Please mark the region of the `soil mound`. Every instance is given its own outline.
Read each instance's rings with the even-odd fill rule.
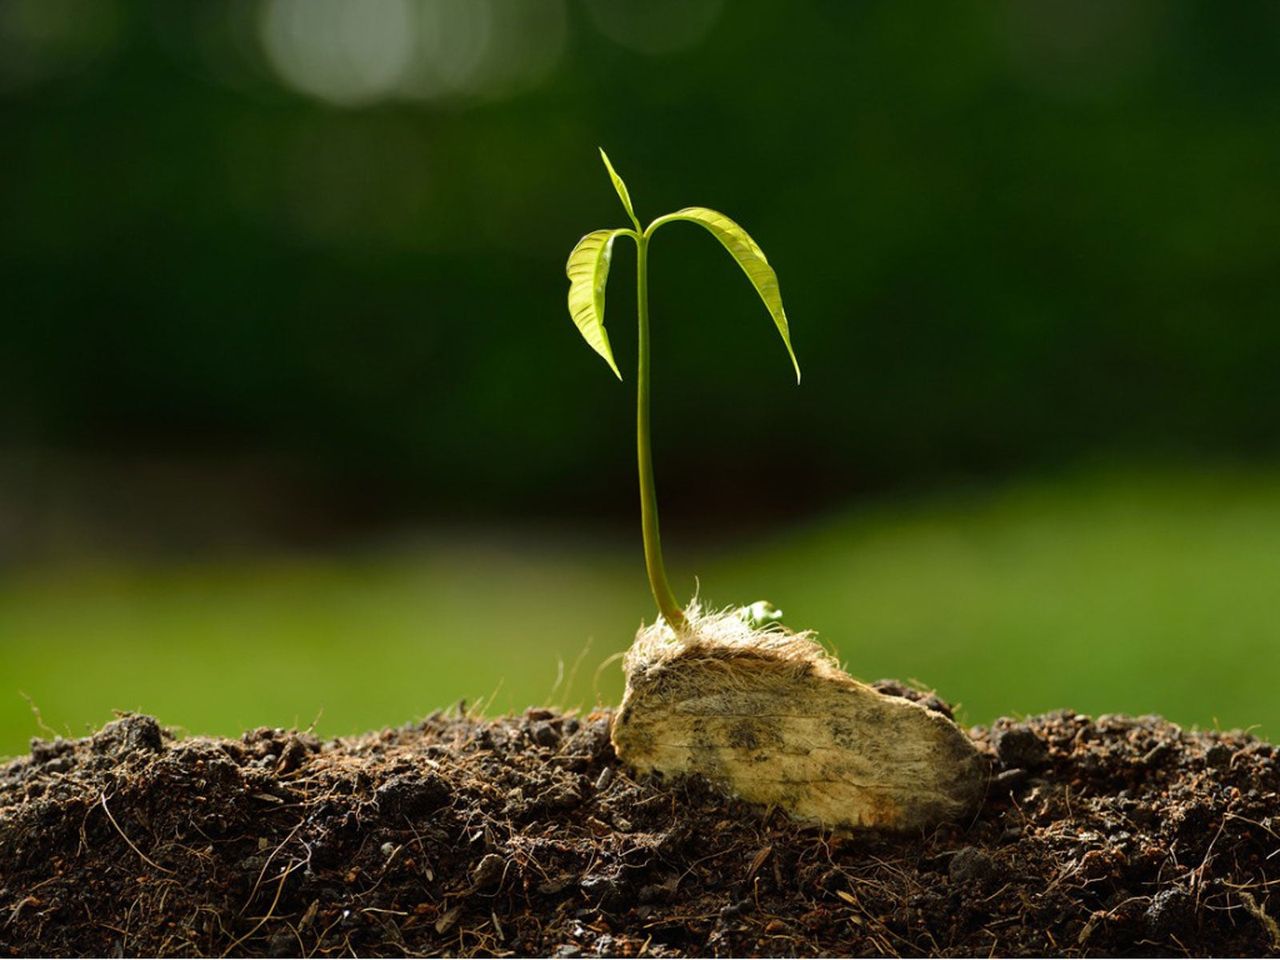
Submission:
[[[721,796],[702,781],[637,781],[615,761],[605,711],[583,717],[535,710],[495,721],[440,713],[409,727],[324,743],[304,733],[261,728],[236,740],[171,738],[152,718],[126,714],[87,740],[34,741],[31,754],[0,768],[0,950],[12,955],[617,955],[1280,955],[1280,762],[1272,745],[1237,733],[1190,733],[1157,718],[1089,717],[1063,712],[971,731],[993,768],[989,792],[975,820],[920,836],[833,836]]]

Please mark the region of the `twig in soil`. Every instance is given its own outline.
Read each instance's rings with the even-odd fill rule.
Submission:
[[[25,907],[30,906],[39,906],[41,903],[40,899],[30,894],[18,902],[10,914],[4,925],[8,926],[14,922]]]
[[[268,856],[261,869],[248,898],[238,913],[242,916],[252,903],[256,896],[267,870],[277,853],[292,840],[305,821],[305,819],[298,822],[281,843],[276,846]]]
[[[306,956],[306,948],[299,931],[295,925],[286,921],[286,925],[294,937],[298,944],[299,950],[297,956],[301,957]]]
[[[1227,820],[1236,820],[1264,830],[1274,838],[1280,841],[1280,834],[1278,834],[1264,823],[1229,812],[1224,815],[1224,825]],[[1274,852],[1271,856],[1275,856]]]
[[[272,917],[281,897],[287,879],[294,871],[303,865],[306,861],[295,861],[282,871],[274,898],[266,914],[260,918],[253,928],[239,938],[232,942],[220,956],[225,958],[241,944],[251,937]]]
[[[760,849],[753,859],[744,878],[744,883],[750,883],[755,879],[756,875],[767,859],[771,855],[773,848],[772,844],[767,844]]]
[[[122,829],[111,813],[107,805],[107,797],[104,791],[100,797],[100,804],[109,820],[113,826],[131,849],[147,864],[163,873],[172,875],[175,871],[165,868],[148,857],[137,847]]]
[[[1246,883],[1245,884],[1233,883],[1229,880],[1223,879],[1222,884],[1229,889],[1236,890],[1267,889],[1266,888],[1280,885],[1280,877],[1275,879]]]
[[[315,947],[303,956],[309,958],[320,952],[322,944],[329,933],[342,920],[342,915],[340,912],[337,917],[321,932],[317,938]]]

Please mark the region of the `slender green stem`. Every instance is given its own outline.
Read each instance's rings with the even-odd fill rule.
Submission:
[[[637,447],[645,560],[652,593],[662,615],[673,628],[683,624],[684,616],[669,584],[662,557],[656,496],[653,471],[650,435],[649,373],[650,353],[647,277],[647,258],[648,236],[637,235],[638,364],[637,379]]]

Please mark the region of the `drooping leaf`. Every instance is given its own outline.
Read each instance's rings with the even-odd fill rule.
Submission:
[[[572,319],[586,341],[606,362],[621,381],[621,375],[613,356],[604,321],[605,293],[613,242],[617,235],[626,231],[614,229],[594,231],[584,236],[572,250],[567,263],[566,272],[569,279],[568,306]]]
[[[661,224],[675,220],[682,220],[700,224],[716,237],[730,253],[749,278],[772,317],[793,363],[798,383],[800,379],[800,369],[790,339],[788,322],[782,302],[777,277],[761,249],[744,229],[725,215],[705,207],[688,207],[660,218],[649,227],[650,233]]]
[[[601,156],[616,192],[629,217],[636,225],[639,230],[639,223],[635,215],[628,189],[625,183],[615,170],[607,154],[603,148],[599,148]]]

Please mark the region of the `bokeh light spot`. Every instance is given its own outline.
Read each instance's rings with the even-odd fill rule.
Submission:
[[[566,19],[563,0],[505,0],[499,5],[490,0],[419,0],[420,31],[417,40],[417,54],[403,84],[403,92],[412,98],[429,99],[463,96],[500,97],[530,89],[547,76],[559,62],[565,43]]]
[[[413,56],[416,31],[413,5],[407,0],[269,0],[262,13],[262,43],[273,66],[284,80],[297,90],[337,104],[352,106],[374,102],[395,89],[401,81]]]

